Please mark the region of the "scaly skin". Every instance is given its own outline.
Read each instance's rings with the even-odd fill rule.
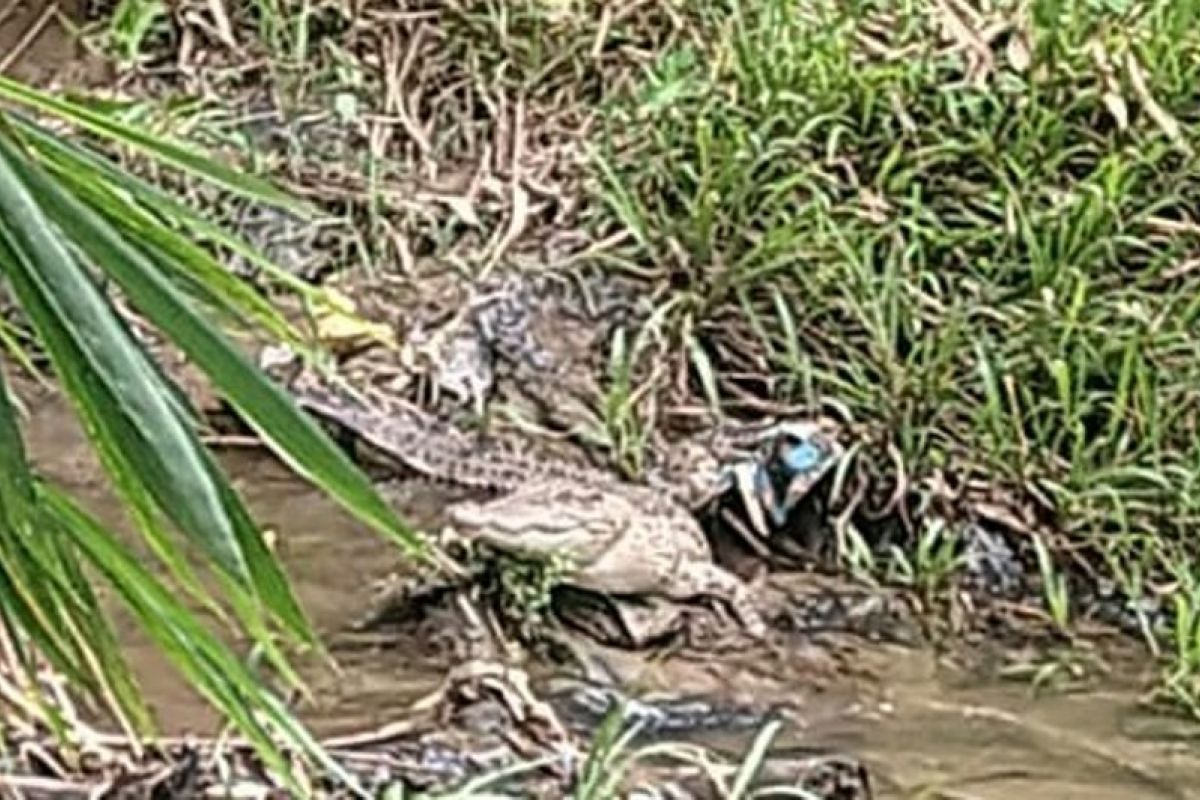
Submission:
[[[696,520],[684,508],[643,486],[597,487],[566,481],[538,481],[489,502],[463,502],[449,508],[449,517],[456,533],[504,550],[540,559],[553,555],[565,556],[571,565],[564,580],[577,587],[613,594],[655,594],[678,600],[706,597],[726,602],[750,635],[762,637],[767,629],[755,606],[749,588],[740,578],[714,564],[708,543]]]
[[[289,387],[300,407],[349,429],[370,445],[413,470],[429,477],[467,487],[497,492],[510,492],[535,480],[562,480],[590,484],[612,483],[613,478],[604,472],[559,460],[540,458],[498,443],[485,441],[447,423],[414,405],[376,391],[359,392],[361,399],[335,388],[311,372],[305,372],[292,381]]]
[[[302,371],[287,383],[296,401],[309,412],[342,425],[385,455],[424,475],[459,485],[496,492],[510,492],[532,481],[563,480],[598,486],[630,486],[608,472],[530,453],[502,443],[474,436],[401,399],[374,390],[358,391],[356,396],[334,386],[310,370]],[[721,470],[721,463],[741,460],[742,466],[758,472],[752,459],[763,442],[791,439],[803,442],[809,439],[820,440],[829,450],[829,458],[795,484],[807,489],[830,468],[841,452],[834,441],[819,434],[813,425],[780,423],[732,434],[722,434],[674,446],[663,469],[648,476],[648,485],[686,507],[696,510],[733,485],[735,473]],[[783,505],[790,508],[799,498],[785,496]]]
[[[688,509],[703,505],[735,480],[762,532],[768,527],[757,506],[760,501],[775,515],[787,512],[809,486],[829,469],[840,449],[807,424],[781,423],[731,435],[719,435],[675,452],[682,463],[668,464],[669,477],[647,485],[624,482],[604,471],[546,458],[474,436],[403,400],[372,390],[353,395],[306,369],[293,375],[287,385],[301,406],[356,433],[363,440],[418,473],[459,485],[501,493],[502,497],[481,503],[462,503],[450,508],[449,518],[459,533],[507,551],[540,558],[560,554],[575,566],[566,579],[578,587],[611,594],[655,594],[681,601],[703,596],[725,601],[750,634],[761,637],[766,629],[744,581],[715,564],[705,535]],[[780,500],[748,454],[765,442],[772,442],[786,468],[798,471]],[[828,445],[828,456],[823,461],[804,452],[810,441]],[[720,461],[742,458],[732,478],[720,470]]]
[[[725,601],[750,634],[761,638],[767,629],[754,605],[749,588],[739,577],[715,565],[705,534],[678,495],[690,496],[693,487],[684,487],[677,493],[617,480],[608,473],[485,443],[406,402],[372,393],[362,400],[336,388],[309,371],[295,376],[288,386],[303,408],[349,428],[372,445],[420,473],[460,485],[504,493],[500,497],[482,503],[464,502],[450,508],[449,519],[459,533],[506,551],[542,558],[557,554],[575,565],[565,580],[582,588],[613,594],[656,594],[680,600],[706,596]]]

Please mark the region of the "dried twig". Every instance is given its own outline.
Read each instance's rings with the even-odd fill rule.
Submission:
[[[42,13],[30,26],[13,46],[7,55],[0,57],[0,75],[5,72],[23,56],[26,50],[36,41],[50,21],[58,12],[58,2],[52,2],[45,7]]]

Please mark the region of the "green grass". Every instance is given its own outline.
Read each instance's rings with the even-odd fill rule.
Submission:
[[[543,156],[552,144],[576,144],[582,119],[595,116],[586,165],[552,173],[561,192],[583,197],[577,216],[527,219],[522,241],[535,243],[564,224],[585,226],[596,243],[568,259],[633,273],[654,284],[661,312],[655,319],[690,363],[696,397],[734,408],[750,394],[836,413],[865,444],[852,466],[872,489],[857,501],[861,511],[879,512],[899,487],[949,518],[952,528],[932,536],[934,520],[918,520],[898,556],[867,527],[839,530],[843,560],[931,591],[949,578],[957,523],[983,515],[985,503],[1032,522],[1058,563],[1043,563],[1026,533],[1028,568],[1047,577],[1047,609],[1061,626],[1080,612],[1067,584],[1080,560],[1139,597],[1151,582],[1175,581],[1175,623],[1146,633],[1166,657],[1169,686],[1185,698],[1200,669],[1192,536],[1200,511],[1200,446],[1198,442],[1200,170],[1191,146],[1200,131],[1200,28],[1191,4],[1167,2],[996,2],[988,15],[944,25],[943,4],[780,0],[659,0],[631,7],[589,2],[471,0],[403,28],[413,50],[410,110],[429,138],[359,166],[381,185],[419,171],[404,159],[415,151],[453,171],[488,157],[500,164],[519,98],[525,103],[526,151]],[[270,4],[272,31],[299,31],[287,47],[265,34],[267,52],[303,52],[309,100],[352,92],[363,111],[374,109],[385,82],[374,62],[297,23],[309,6],[295,2]],[[635,331],[613,345],[605,419],[614,456],[632,473],[641,466],[646,392]],[[411,207],[375,194],[361,200],[382,230],[402,233],[411,246],[482,271],[488,259],[463,257],[457,245],[467,227],[450,206]],[[475,206],[484,233],[498,236],[509,223],[501,204]],[[960,31],[1001,31],[986,44]],[[941,478],[956,492],[951,499],[933,497]],[[424,23],[432,30],[419,48],[413,31]],[[380,263],[389,250],[370,245]]]
[[[972,82],[966,58],[939,40],[935,4],[839,4],[790,0],[690,3],[688,42],[658,54],[635,91],[609,96],[595,165],[606,210],[593,219],[599,230],[628,229],[632,243],[608,262],[654,268],[689,301],[676,305],[676,320],[690,324],[721,375],[743,367],[721,353],[765,355],[774,397],[842,411],[876,446],[861,463],[887,494],[898,478],[920,493],[939,472],[958,486],[979,478],[989,490],[956,502],[961,515],[997,495],[1034,518],[1132,590],[1190,557],[1200,497],[1200,447],[1196,437],[1200,343],[1197,336],[1200,167],[1187,143],[1196,141],[1200,42],[1190,6],[1170,3],[1104,4],[1033,2],[1023,25],[991,43],[992,71]],[[1014,4],[1003,4],[992,20],[1019,22]],[[1114,67],[1111,81],[1096,63],[1099,48]],[[901,477],[885,454],[890,445],[905,468]]]

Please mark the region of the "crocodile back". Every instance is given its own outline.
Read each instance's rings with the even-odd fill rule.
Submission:
[[[289,389],[299,405],[311,413],[345,428],[385,455],[426,476],[467,487],[502,492],[514,491],[532,481],[563,480],[601,486],[612,481],[608,473],[560,460],[542,457],[508,444],[465,431],[404,400],[370,389],[351,392],[307,371],[290,382]]]

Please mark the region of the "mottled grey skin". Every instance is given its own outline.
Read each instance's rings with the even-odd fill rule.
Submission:
[[[755,606],[749,587],[738,577],[715,564],[706,539],[694,517],[676,503],[643,486],[599,487],[564,481],[547,481],[528,484],[502,497],[482,503],[464,502],[449,508],[449,519],[459,535],[511,552],[533,557],[565,556],[571,564],[563,580],[578,587],[613,594],[650,594],[680,600],[704,597],[725,601],[751,635],[762,638],[767,629]]]
[[[409,468],[426,476],[463,486],[497,492],[510,492],[532,481],[563,480],[591,484],[613,481],[609,473],[559,460],[542,458],[503,443],[486,441],[444,421],[415,405],[377,391],[359,392],[357,397],[330,384],[312,372],[305,371],[289,382],[289,388],[299,405],[315,415],[332,421],[354,432],[361,440]]]
[[[560,556],[574,566],[564,580],[581,588],[617,595],[658,595],[677,600],[705,597],[725,601],[750,634],[761,637],[767,631],[747,586],[739,577],[715,564],[706,537],[688,508],[700,506],[730,486],[736,474],[720,469],[721,457],[741,454],[786,428],[770,427],[738,437],[714,437],[707,447],[696,445],[676,451],[679,462],[665,465],[670,476],[648,485],[622,481],[605,471],[535,456],[528,451],[475,437],[402,400],[373,391],[357,398],[308,371],[302,371],[288,382],[301,407],[350,429],[369,444],[420,474],[464,486],[501,493],[500,497],[483,502],[464,502],[449,509],[449,519],[459,534],[503,550],[537,558]],[[743,477],[737,481],[745,493],[750,488]]]

